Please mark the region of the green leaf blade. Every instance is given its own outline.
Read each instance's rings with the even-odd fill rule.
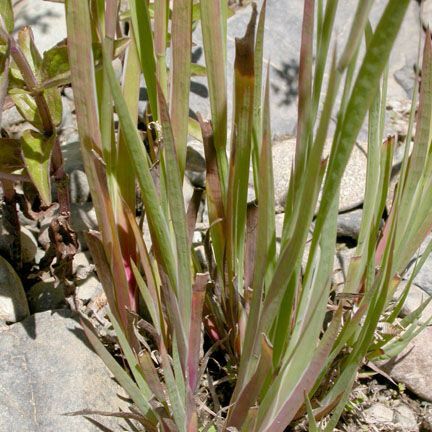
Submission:
[[[21,146],[23,157],[28,173],[39,193],[42,201],[45,206],[49,206],[51,202],[50,169],[50,162],[52,149],[56,138],[55,134],[50,139],[32,130],[27,130],[22,134],[21,141]]]

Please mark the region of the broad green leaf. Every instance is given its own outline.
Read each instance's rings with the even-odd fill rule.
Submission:
[[[61,96],[59,89],[55,88],[51,88],[44,90],[43,94],[51,116],[51,118],[55,126],[59,126],[62,120],[63,114],[63,108]]]
[[[48,138],[41,134],[32,130],[25,130],[21,137],[21,146],[24,162],[27,169],[28,173],[40,195],[42,201],[45,206],[49,206],[51,202],[50,169],[51,152],[56,139],[56,134]]]
[[[56,46],[44,52],[42,63],[43,81],[40,86],[46,89],[47,88],[69,84],[71,81],[70,67],[68,53],[68,48],[65,44],[61,46]],[[114,40],[114,45],[113,58],[117,58],[124,53],[129,44],[130,40],[129,38],[122,38]],[[102,67],[102,51],[100,43],[93,43],[92,46],[94,62],[96,69]]]
[[[30,27],[23,27],[18,33],[18,44],[21,50],[37,81],[41,80],[41,75],[42,57],[37,48],[35,44],[34,39],[33,33]]]
[[[52,78],[56,76],[60,76],[66,73],[70,74],[70,70],[67,45],[61,46],[56,46],[44,52],[43,57],[42,68],[45,78],[45,79]]]
[[[2,0],[0,3],[0,16],[3,18],[7,32],[12,33],[14,29],[14,17],[12,5],[12,1],[10,0]]]
[[[27,93],[11,93],[10,96],[15,104],[18,111],[22,116],[22,117],[36,128],[42,131],[43,127],[42,120],[40,116],[39,111],[34,98]]]

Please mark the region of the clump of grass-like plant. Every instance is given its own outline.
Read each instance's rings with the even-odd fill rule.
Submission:
[[[296,154],[288,191],[281,244],[276,249],[268,71],[263,70],[263,46],[266,4],[252,7],[251,18],[243,38],[237,39],[234,71],[226,71],[226,53],[228,6],[225,0],[157,0],[153,2],[129,0],[128,9],[120,14],[117,0],[65,0],[68,33],[67,50],[83,159],[99,224],[99,232],[88,233],[87,240],[110,306],[110,316],[128,369],[116,362],[86,323],[86,332],[91,342],[134,402],[133,412],[118,414],[138,421],[148,431],[179,431],[230,430],[279,432],[306,414],[310,430],[333,430],[347,402],[357,371],[364,361],[395,355],[425,326],[418,323],[423,306],[402,321],[397,318],[409,286],[431,246],[417,264],[403,295],[394,303],[394,292],[410,261],[432,227],[431,194],[431,124],[432,46],[429,32],[425,38],[419,108],[415,117],[415,95],[399,182],[388,217],[382,229],[380,225],[389,189],[395,138],[383,136],[386,102],[387,62],[410,0],[389,0],[379,23],[373,30],[367,19],[373,0],[360,0],[346,44],[338,50],[330,45],[338,0],[305,0],[300,61]],[[367,178],[360,237],[342,292],[335,293],[331,281],[336,243],[336,220],[341,179],[365,117],[369,118]],[[186,210],[181,189],[185,174],[188,134],[201,135],[206,161],[205,203],[210,221],[205,233],[206,267],[197,258],[192,242],[202,191],[196,189]],[[205,63],[210,99],[211,119],[189,118],[189,83],[198,67],[191,65],[192,30],[198,20],[201,26]],[[137,129],[140,75],[144,76],[148,96],[146,132]],[[129,40],[120,83],[111,65],[117,44],[127,36]],[[135,215],[137,183],[152,241],[147,244]],[[253,168],[256,202],[247,203],[249,167]],[[218,359],[224,375],[215,382],[208,358]],[[230,138],[228,134],[227,97],[235,99]],[[399,334],[376,331],[383,323],[398,324]],[[227,95],[226,73],[234,74],[234,95]],[[332,138],[331,156],[323,158],[324,143]],[[333,114],[337,119],[336,131],[330,136],[329,127]],[[417,122],[413,148],[409,152],[413,123]],[[363,59],[358,53],[364,37],[366,48]],[[310,245],[306,251],[307,236],[314,221]],[[103,65],[94,60],[99,46]],[[225,396],[217,389],[225,381]]]

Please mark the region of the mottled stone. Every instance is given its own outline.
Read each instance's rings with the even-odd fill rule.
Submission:
[[[375,403],[370,407],[366,409],[363,413],[364,421],[369,424],[373,424],[388,425],[393,423],[393,410],[385,405],[381,403]]]
[[[358,209],[347,213],[339,214],[337,218],[337,237],[347,237],[357,241],[359,235],[363,213],[362,209]]]
[[[384,363],[380,363],[379,367],[392,377],[396,381],[402,383],[411,391],[421,398],[428,401],[432,401],[432,375],[429,373],[432,368],[432,327],[426,327],[419,335],[415,337],[401,353],[394,358]]]
[[[61,308],[64,303],[65,299],[63,285],[55,283],[54,278],[46,281],[41,281],[32,286],[29,291],[28,294],[29,303],[32,313],[42,312]]]
[[[367,159],[362,145],[356,145],[354,148],[342,179],[340,197],[339,207],[341,211],[352,209],[362,204],[364,197],[366,174]],[[285,205],[290,176],[291,169],[293,165],[295,156],[295,139],[292,138],[275,142],[272,147],[273,155],[273,164],[275,191],[275,199],[277,210],[282,210]],[[326,144],[323,155],[324,158],[330,153],[331,143],[329,140]]]
[[[38,246],[35,238],[31,231],[27,228],[22,226],[20,230],[21,250],[21,257],[23,263],[31,263],[35,258],[37,251]]]
[[[55,45],[66,37],[66,26],[64,4],[50,2],[42,0],[25,0],[20,2],[15,8],[15,31],[24,26],[31,26],[33,32],[36,45],[41,53]]]
[[[70,311],[50,311],[33,315],[22,322],[14,325],[0,335],[0,381],[2,390],[0,394],[0,431],[41,432],[67,431],[72,432],[96,432],[101,430],[82,416],[66,417],[65,413],[86,409],[116,412],[126,408],[126,404],[116,395],[122,391],[111,377],[102,361],[90,348],[77,319]],[[121,430],[120,422],[114,418],[98,417],[97,421],[114,430]]]
[[[23,286],[20,279],[15,271],[8,261],[1,256],[0,257],[0,320],[3,320],[9,323],[14,323],[25,319],[29,314],[29,309]]]

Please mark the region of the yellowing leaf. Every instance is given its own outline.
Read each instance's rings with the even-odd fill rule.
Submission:
[[[1,0],[0,5],[0,14],[3,19],[5,23],[6,30],[10,33],[13,31],[14,27],[14,18],[11,0]]]
[[[42,63],[42,70],[44,81],[42,85],[43,89],[66,84],[71,83],[70,64],[69,66],[68,50],[66,45],[60,45],[45,51]],[[126,49],[129,44],[130,38],[122,38],[114,41],[114,49],[113,58],[118,58]],[[97,68],[101,67],[102,63],[102,51],[100,43],[94,43],[92,46],[94,61]]]
[[[42,129],[42,121],[38,111],[36,103],[33,97],[26,93],[20,92],[10,94],[12,99],[15,104],[17,109],[24,119],[30,123],[38,129]]]
[[[30,177],[38,191],[41,199],[44,205],[50,205],[51,201],[50,174],[50,159],[52,148],[56,138],[55,135],[48,138],[32,130],[26,130],[22,135],[21,140],[22,152],[26,168]]]

